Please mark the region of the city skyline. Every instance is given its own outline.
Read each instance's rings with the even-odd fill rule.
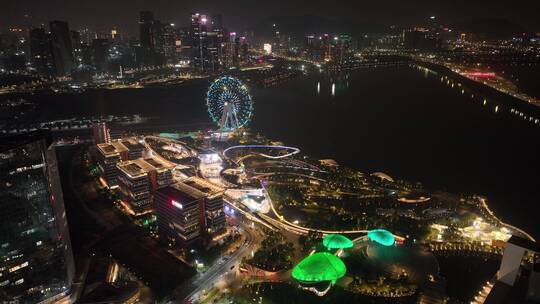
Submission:
[[[540,238],[538,188],[540,114],[540,3],[485,1],[325,1],[154,1],[8,0],[0,6],[0,216],[0,303],[21,304],[203,304],[403,303],[540,304]]]
[[[486,19],[505,19],[521,26],[526,30],[532,32],[540,31],[540,22],[534,13],[540,9],[540,4],[521,1],[512,4],[512,10],[505,1],[440,1],[436,2],[422,0],[413,5],[395,0],[383,3],[374,2],[368,4],[349,1],[338,6],[334,6],[321,2],[298,1],[290,2],[276,1],[262,5],[249,1],[225,2],[201,1],[194,3],[182,3],[170,1],[157,1],[150,4],[143,1],[130,2],[128,6],[124,1],[113,2],[99,1],[85,2],[71,1],[67,3],[60,1],[31,1],[19,2],[8,0],[7,9],[0,12],[0,29],[25,25],[25,15],[31,16],[33,25],[45,24],[51,20],[61,20],[68,21],[74,29],[90,28],[94,30],[108,30],[116,26],[132,37],[138,34],[137,24],[133,22],[137,17],[140,10],[152,10],[162,21],[173,22],[187,26],[186,20],[192,12],[220,13],[229,17],[224,20],[224,26],[240,30],[249,30],[260,21],[272,17],[310,15],[361,25],[365,24],[411,26],[431,16],[437,16],[444,24],[455,25]],[[349,7],[345,11],[342,7]]]

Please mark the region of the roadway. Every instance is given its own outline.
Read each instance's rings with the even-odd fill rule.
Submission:
[[[506,228],[517,232],[534,242],[536,242],[536,240],[529,234],[523,230],[519,228],[504,222],[497,217],[494,213],[489,207],[485,198],[481,197],[477,198],[479,199],[481,206],[485,211],[494,221],[499,223],[501,226],[506,227]]]
[[[213,288],[215,284],[230,272],[235,273],[237,272],[243,257],[257,250],[256,248],[263,238],[262,232],[258,231],[251,227],[242,219],[238,218],[238,223],[241,228],[241,234],[246,236],[246,240],[244,242],[234,253],[227,257],[223,257],[214,262],[213,265],[208,268],[208,270],[195,276],[190,282],[176,290],[174,292],[173,298],[165,303],[178,303],[178,298],[186,301],[190,300],[195,303],[209,291]]]
[[[249,253],[253,245],[256,238],[255,234],[250,228],[243,226],[242,232],[245,233],[246,239],[243,245],[240,246],[238,250],[228,257],[221,258],[217,261],[203,274],[192,282],[197,287],[184,298],[194,300],[201,298],[204,294],[204,291],[211,289],[213,287],[217,280],[230,271],[237,272],[242,257]]]

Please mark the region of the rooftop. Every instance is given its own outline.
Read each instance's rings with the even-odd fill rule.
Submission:
[[[122,162],[118,163],[117,167],[122,171],[127,174],[131,177],[133,178],[141,176],[146,174],[148,172],[143,169],[143,167],[139,165],[136,161],[124,161],[126,162]]]
[[[189,199],[196,200],[202,199],[206,197],[206,194],[188,185],[181,182],[176,182],[178,183],[173,184],[169,187],[173,188],[168,190],[181,192],[182,195],[189,197]]]
[[[99,144],[97,146],[98,148],[104,156],[112,156],[116,154],[118,154],[122,152],[128,151],[128,149],[125,145],[120,142],[113,142],[109,143],[105,143]]]
[[[151,158],[151,157],[149,158],[145,158],[144,161],[153,167],[158,171],[164,170],[167,169],[172,169],[175,167],[174,165],[165,163],[155,158]]]
[[[134,178],[141,176],[153,171],[162,171],[168,169],[172,169],[173,166],[163,163],[153,158],[148,158],[144,159],[142,158],[138,158],[140,159],[125,161],[118,163],[118,168],[131,177]]]
[[[183,183],[207,195],[208,196],[214,196],[223,193],[224,189],[207,181],[204,179],[194,176],[187,179],[182,182]]]
[[[197,200],[222,194],[223,193],[223,189],[207,182],[202,179],[195,177],[191,177],[181,182],[178,182],[162,189],[158,191],[160,191],[167,195],[171,196],[175,196],[180,195],[186,197],[187,200]]]
[[[144,149],[144,146],[140,143],[134,138],[125,138],[127,139],[122,139],[121,142],[127,149],[132,150],[139,150]]]
[[[145,175],[149,172],[155,170],[152,166],[147,163],[142,159],[138,159],[134,160],[126,161],[118,163],[118,168],[131,177],[135,178],[140,176]]]

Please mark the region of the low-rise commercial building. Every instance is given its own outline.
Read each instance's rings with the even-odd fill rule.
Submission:
[[[149,176],[152,190],[154,192],[158,189],[168,186],[174,182],[173,178],[172,169],[176,166],[163,162],[162,162],[155,158],[146,158],[143,160],[154,168],[153,170],[149,172]]]
[[[161,237],[167,240],[169,244],[178,245],[184,245],[189,244],[197,240],[201,234],[201,209],[204,203],[204,194],[182,183],[176,183],[156,191],[155,196],[156,213],[159,232]]]
[[[225,227],[225,215],[223,209],[223,189],[196,177],[191,177],[186,180],[158,190],[155,195],[156,214],[159,232],[161,237],[167,240],[170,244],[179,245],[185,245],[197,241],[201,235],[213,236],[224,231]]]
[[[96,144],[109,143],[110,143],[111,139],[110,135],[110,131],[106,123],[104,122],[97,122],[92,125],[92,126],[94,141]]]
[[[153,203],[152,194],[158,189],[167,186],[173,182],[172,173],[173,166],[164,163],[152,158],[142,159],[143,158],[121,162],[117,164],[118,174],[118,184],[120,192],[121,200],[126,204],[126,208],[136,215],[148,212],[153,209]]]
[[[128,138],[120,140],[120,143],[125,146],[128,150],[128,159],[131,160],[137,159],[143,157],[144,147],[144,145],[139,142],[136,138]]]
[[[145,165],[144,163],[136,161],[125,161],[117,164],[118,174],[118,186],[120,194],[120,199],[126,204],[125,207],[133,214],[139,214],[147,211],[151,209],[150,182],[148,176],[149,169]]]
[[[133,138],[105,143],[97,144],[97,149],[98,153],[97,157],[98,165],[101,170],[103,180],[109,188],[113,188],[117,187],[117,178],[118,172],[116,165],[121,161],[134,160],[142,157],[144,150],[144,146],[135,139]]]
[[[124,159],[127,159],[127,148],[119,143],[103,143],[97,145],[97,149],[98,153],[97,158],[99,168],[100,167],[102,174],[102,181],[110,188],[117,187],[117,177],[118,171],[116,167],[117,163]]]
[[[192,177],[182,182],[192,187],[205,194],[206,196],[203,212],[204,214],[205,228],[205,232],[212,236],[221,233],[225,230],[225,219],[223,195],[223,189],[199,177]]]

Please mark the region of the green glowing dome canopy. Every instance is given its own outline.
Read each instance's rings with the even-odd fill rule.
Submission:
[[[337,257],[327,252],[318,252],[305,258],[292,269],[292,277],[297,280],[303,282],[314,282],[330,281],[334,282],[345,275],[346,271],[346,265]]]
[[[368,238],[373,241],[385,246],[391,246],[393,245],[395,241],[395,236],[394,238],[393,234],[386,230],[382,229],[376,229],[368,232]]]
[[[352,248],[353,246],[353,242],[345,236],[337,234],[328,234],[323,240],[323,245],[329,249],[335,249]]]

